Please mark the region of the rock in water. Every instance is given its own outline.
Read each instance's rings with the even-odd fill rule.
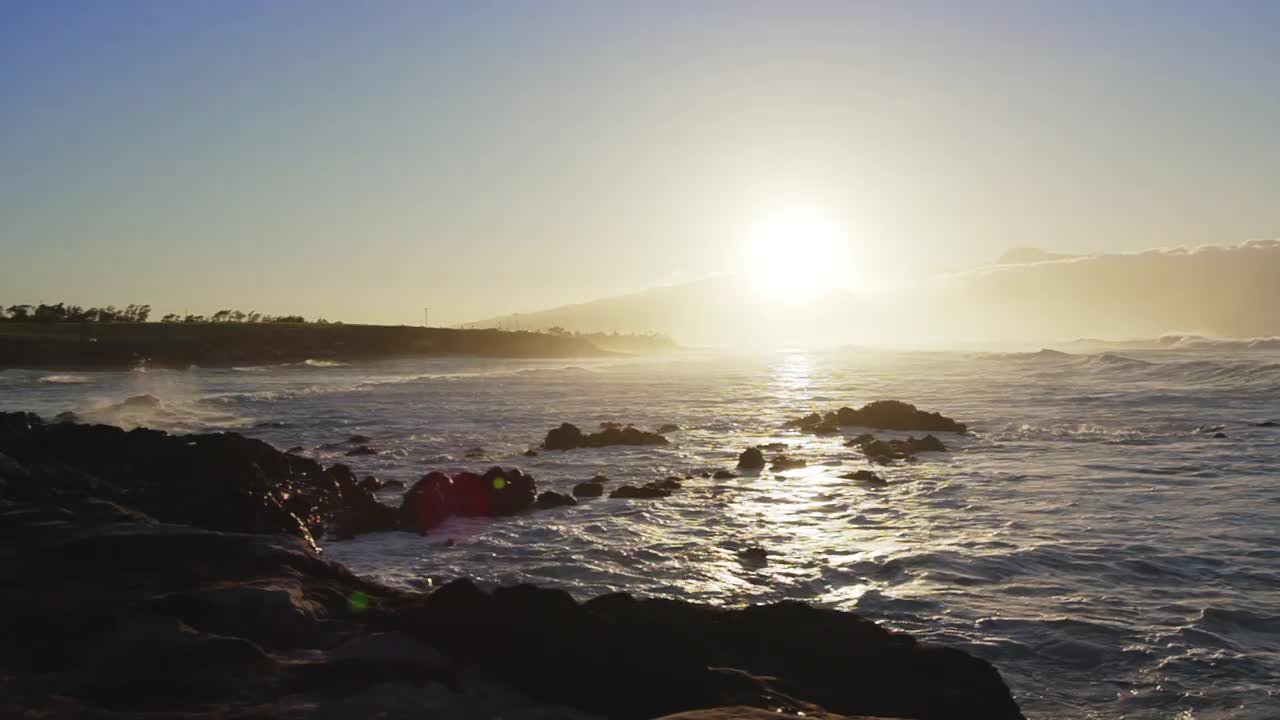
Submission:
[[[572,492],[575,497],[586,498],[603,496],[603,487],[601,483],[597,482],[583,482],[574,486]]]
[[[759,470],[764,468],[766,464],[764,456],[761,450],[753,447],[746,450],[740,454],[737,467],[746,470]]]
[[[871,460],[881,463],[886,463],[896,460],[914,460],[917,452],[944,452],[948,449],[938,438],[932,435],[927,435],[923,438],[909,437],[905,440],[880,440],[867,436],[858,436],[859,443],[848,443],[855,444]]]
[[[841,478],[853,480],[879,486],[886,486],[887,482],[876,473],[872,471],[863,469],[840,475]]]
[[[640,487],[625,485],[618,488],[610,493],[609,497],[612,499],[648,499],[669,497],[672,491],[662,488],[650,484]]]
[[[551,491],[545,491],[539,494],[535,502],[534,507],[540,509],[548,509],[570,505],[576,505],[577,501],[571,496]]]
[[[713,478],[721,480],[726,479],[732,479],[738,477],[736,474],[729,471],[723,470],[719,470],[714,473]]]
[[[602,447],[618,445],[635,446],[665,445],[669,442],[660,434],[643,431],[631,426],[622,427],[614,423],[606,423],[600,432],[585,435],[577,426],[564,422],[560,427],[548,431],[542,447],[548,450],[567,450],[579,448]]]
[[[376,455],[377,451],[366,445],[361,445],[346,452],[345,455],[349,457]]]
[[[789,470],[803,468],[807,466],[806,460],[795,458],[790,458],[784,455],[779,455],[773,459],[769,469],[773,472],[784,472]]]
[[[938,413],[923,411],[908,403],[892,400],[871,402],[859,409],[843,407],[836,411],[821,415],[814,413],[792,421],[787,424],[807,432],[822,433],[838,432],[841,426],[856,426],[892,430],[965,433],[967,429],[965,425]]]

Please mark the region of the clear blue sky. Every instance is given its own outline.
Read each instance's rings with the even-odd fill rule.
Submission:
[[[939,270],[985,262],[1012,245],[1089,253],[1280,236],[1280,3],[1272,2],[510,2],[4,1],[0,13],[0,303],[65,300],[86,304],[149,302],[161,310],[207,312],[228,306],[358,321],[416,322],[423,304],[448,323],[572,302],[737,269],[746,232],[773,209],[797,204],[817,208],[849,231],[853,279],[909,268]]]

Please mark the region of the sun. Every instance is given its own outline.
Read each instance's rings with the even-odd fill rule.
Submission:
[[[750,281],[763,295],[773,300],[794,304],[806,302],[846,282],[849,270],[847,239],[836,225],[818,212],[806,208],[789,208],[771,214],[762,220],[749,235],[746,250],[746,269]]]

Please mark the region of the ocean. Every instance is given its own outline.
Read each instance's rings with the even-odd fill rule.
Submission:
[[[356,572],[402,588],[428,589],[460,575],[491,584],[525,582],[561,587],[583,598],[614,591],[732,605],[792,599],[855,611],[886,626],[979,655],[996,665],[1029,718],[1280,718],[1280,429],[1264,422],[1280,422],[1280,351],[1265,344],[1203,343],[1189,348],[1091,353],[884,352],[859,349],[741,354],[703,352],[644,358],[538,361],[459,359],[400,360],[361,365],[310,362],[287,366],[115,372],[0,371],[0,408],[54,415],[72,410],[86,420],[183,432],[231,430],[408,485],[429,470],[518,466],[535,475],[540,488],[563,491],[600,473],[611,479],[605,487],[692,475],[670,498],[643,500],[592,499],[570,507],[493,519],[452,519],[428,537],[396,532],[322,543],[324,553]],[[969,424],[969,435],[940,434],[950,452],[921,454],[918,461],[874,468],[889,484],[881,489],[837,477],[870,464],[837,436],[804,436],[783,425],[791,417],[879,399],[900,399]],[[523,453],[563,421],[591,429],[611,420],[649,428],[675,423],[669,446]],[[804,469],[719,480],[699,477],[703,470],[732,469],[741,450],[761,443],[785,443]],[[365,434],[377,455],[346,458],[344,439]],[[767,563],[743,563],[739,551],[763,547]],[[126,398],[146,394],[160,402],[121,404]],[[381,492],[393,504],[399,490]]]

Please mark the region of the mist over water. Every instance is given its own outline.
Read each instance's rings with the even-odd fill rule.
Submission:
[[[600,472],[614,486],[731,467],[748,445],[782,441],[808,468],[724,480],[693,478],[668,499],[585,501],[574,507],[494,519],[451,519],[433,535],[384,534],[324,545],[329,556],[392,585],[423,589],[464,574],[487,583],[531,582],[564,587],[582,598],[616,590],[734,604],[792,598],[856,611],[880,623],[977,654],[995,663],[1030,718],[1272,718],[1280,715],[1280,541],[1280,428],[1257,425],[1280,417],[1280,352],[1273,347],[1205,343],[1098,352],[962,353],[787,352],[746,356],[694,354],[661,359],[554,361],[420,360],[349,366],[298,365],[177,371],[56,373],[19,370],[0,371],[0,405],[47,416],[73,409],[86,420],[185,431],[231,429],[384,479],[412,482],[428,470],[517,465],[534,473],[541,489],[564,491]],[[803,436],[782,427],[786,418],[888,398],[905,400],[969,423],[970,436],[941,436],[952,451],[877,470],[890,484],[875,490],[836,476],[869,465],[838,436]],[[669,446],[520,454],[564,420],[589,428],[602,421],[680,425]],[[322,448],[355,433],[368,435],[379,455],[349,458]],[[754,545],[769,551],[767,565],[743,565],[736,553]],[[144,393],[157,401],[123,402]],[[484,459],[463,457],[481,447]]]

